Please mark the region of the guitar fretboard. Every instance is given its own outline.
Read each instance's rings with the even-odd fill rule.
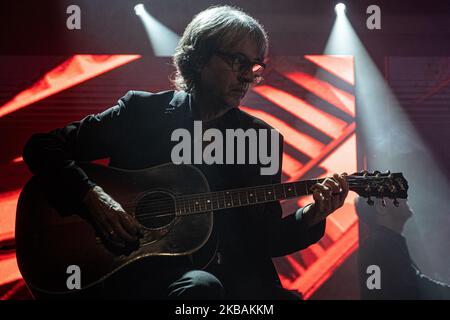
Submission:
[[[310,194],[312,193],[310,189],[314,184],[322,182],[325,179],[319,179],[315,180],[310,180],[287,183],[283,183],[268,185],[242,188],[216,192],[188,195],[175,198],[176,210],[178,215],[190,215],[210,211],[264,203],[287,199]]]

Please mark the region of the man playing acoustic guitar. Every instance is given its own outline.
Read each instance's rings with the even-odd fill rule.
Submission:
[[[134,215],[127,212],[125,204],[117,202],[81,169],[77,162],[109,158],[111,167],[132,170],[143,169],[171,162],[171,151],[174,145],[170,135],[175,129],[183,128],[192,133],[194,121],[202,121],[203,129],[214,128],[223,133],[228,129],[242,129],[271,130],[270,125],[240,110],[238,106],[251,85],[260,81],[268,52],[268,38],[262,26],[254,19],[238,9],[227,6],[211,7],[196,15],[184,31],[173,59],[176,70],[175,83],[177,90],[157,93],[130,91],[111,108],[97,115],[92,115],[46,134],[34,134],[25,146],[23,158],[35,175],[43,178],[50,185],[58,185],[59,195],[67,206],[75,206],[82,203],[88,208],[91,222],[106,243],[119,247],[136,242],[147,231]],[[92,291],[96,297],[166,299],[294,299],[298,297],[282,287],[271,258],[286,255],[305,248],[319,240],[324,234],[326,217],[342,206],[349,190],[346,176],[336,174],[312,187],[314,202],[283,218],[279,201],[228,209],[214,216],[214,236],[217,241],[217,247],[210,263],[204,269],[164,265],[159,272],[148,272],[144,258],[128,265],[106,279]],[[281,179],[281,168],[273,175],[261,175],[261,163],[229,164],[193,164],[207,177],[211,191],[279,183]],[[279,154],[281,165],[282,145],[281,138]],[[180,177],[180,184],[190,184]]]

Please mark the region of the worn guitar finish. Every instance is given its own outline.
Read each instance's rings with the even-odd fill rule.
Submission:
[[[87,175],[124,207],[127,212],[136,216],[147,229],[138,246],[122,252],[106,247],[98,236],[91,224],[79,216],[87,216],[86,212],[76,212],[69,216],[62,216],[50,205],[35,178],[30,180],[20,195],[16,220],[16,245],[19,268],[28,285],[33,289],[49,293],[68,292],[66,284],[68,275],[66,271],[69,265],[78,265],[82,272],[82,287],[86,288],[101,281],[115,271],[138,259],[149,256],[167,256],[188,255],[200,249],[209,238],[213,223],[212,211],[200,215],[184,216],[176,216],[174,211],[172,215],[148,220],[144,217],[139,219],[138,212],[157,212],[161,202],[152,201],[156,198],[174,206],[173,197],[183,194],[209,192],[207,180],[195,166],[167,164],[140,171],[131,171],[115,169],[86,163],[83,167]]]
[[[216,246],[214,238],[210,239],[213,225],[213,211],[281,200],[311,194],[310,186],[325,179],[311,180],[243,188],[214,192],[210,192],[207,180],[198,168],[190,165],[165,164],[144,170],[134,171],[117,169],[88,163],[79,164],[90,178],[99,185],[118,202],[145,227],[144,236],[137,242],[121,249],[109,246],[99,238],[89,219],[89,214],[83,206],[69,214],[60,212],[53,204],[36,178],[32,178],[23,189],[18,202],[16,222],[16,245],[18,265],[23,277],[32,291],[51,294],[69,292],[66,282],[68,277],[67,268],[71,265],[79,266],[81,270],[81,287],[85,289],[100,283],[118,270],[139,259],[153,257],[150,261],[163,273],[162,262],[173,261],[188,263],[198,268],[206,267],[214,257]],[[362,172],[347,177],[350,189],[365,197],[371,197],[406,198],[408,186],[401,173]]]

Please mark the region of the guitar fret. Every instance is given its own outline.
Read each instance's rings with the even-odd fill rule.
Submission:
[[[283,186],[284,197],[287,198],[288,198],[286,193],[285,184],[281,185]]]
[[[239,191],[239,196],[241,205],[247,205],[248,203],[248,197],[246,196],[247,192],[245,191]]]
[[[212,193],[211,196],[212,208],[213,210],[218,209],[218,204],[217,197],[216,193]],[[213,198],[216,197],[216,199]]]
[[[192,213],[193,210],[191,210],[191,199],[187,199],[188,211],[190,213]]]
[[[240,202],[238,193],[235,191],[231,193],[231,197],[233,206],[237,206],[238,204],[238,200],[239,202],[239,206],[240,204]]]
[[[316,184],[317,179],[316,181],[312,180],[309,181],[307,181],[307,188],[309,191],[311,187],[315,184]],[[310,191],[308,192],[312,193],[312,191]]]
[[[286,197],[286,198],[290,198],[296,195],[295,188],[293,188],[292,184],[284,184],[284,190]]]
[[[208,211],[212,210],[212,207],[211,198],[207,198],[206,201],[206,210]]]
[[[233,205],[232,198],[229,191],[226,191],[224,195],[225,202],[225,206],[227,207],[231,207]]]
[[[297,196],[297,193],[294,185],[291,183],[288,187],[288,192],[289,192],[291,197]]]
[[[279,200],[283,198],[282,193],[281,191],[280,193],[280,184],[277,184],[273,186],[274,193],[275,197],[275,199]]]
[[[249,203],[256,203],[256,199],[254,190],[252,189],[248,195],[249,197]]]
[[[275,200],[274,187],[272,186],[270,186],[270,190],[267,191],[267,195],[269,196],[269,200]]]
[[[299,195],[300,193],[299,189],[297,188],[299,187],[297,183],[293,183],[293,186],[296,194]]]
[[[256,189],[256,198],[257,202],[264,202],[265,200],[265,194],[264,190],[258,189]]]
[[[219,208],[223,209],[224,207],[225,209],[225,193],[223,192],[219,192],[217,198],[217,202],[219,202]]]
[[[219,210],[221,208],[219,200],[219,193],[216,193],[216,197],[217,207]]]
[[[198,212],[197,206],[198,208],[199,206],[199,204],[197,199],[195,199],[194,202],[194,212]]]

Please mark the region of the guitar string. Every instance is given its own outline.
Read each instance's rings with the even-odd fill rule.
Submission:
[[[173,216],[178,217],[181,215],[177,215],[171,206],[171,208],[170,209],[165,211],[153,212],[149,214],[141,214],[136,216],[136,218],[140,221],[147,221],[151,219],[169,216]],[[198,214],[204,214],[215,210],[219,210],[228,209],[228,207],[222,207],[216,208],[212,207],[209,209],[205,208],[205,210],[201,209],[199,211],[182,213],[181,216],[197,215]],[[256,203],[251,203],[243,204],[236,206],[232,206],[235,207],[239,207],[250,206],[255,204],[272,202],[277,200],[267,200],[267,201]]]
[[[180,202],[184,200],[204,200],[211,199],[212,196],[217,195],[224,194],[228,191],[230,198],[234,194],[241,192],[249,192],[254,191],[255,194],[262,191],[266,194],[266,191],[276,191],[275,188],[277,186],[283,186],[283,184],[277,184],[273,185],[269,185],[253,187],[251,190],[247,190],[252,187],[234,189],[221,191],[217,191],[206,193],[199,193],[196,197],[196,194],[183,195],[175,197],[175,201]],[[161,201],[166,202],[166,199],[153,199],[149,200],[137,201],[136,200],[120,203],[124,207],[128,207],[136,205],[137,203],[142,204],[157,203],[155,202]],[[349,181],[349,186],[354,187],[357,185],[354,181]],[[315,183],[315,181],[308,180],[308,182]],[[285,192],[283,187],[283,193]]]
[[[216,202],[220,201],[224,204],[225,208],[226,201],[225,197],[219,198],[220,193],[223,193],[224,191],[214,192],[207,194],[199,194],[198,196],[192,195],[187,195],[182,198],[180,197],[175,197],[175,199],[170,198],[164,199],[156,199],[141,201],[135,201],[122,206],[125,209],[132,209],[136,204],[143,205],[151,205],[153,210],[156,212],[159,212],[156,210],[166,209],[168,208],[167,203],[173,200],[178,207],[182,207],[184,205],[188,204],[189,208],[191,207],[195,210],[195,205],[199,205],[201,210],[201,204],[194,204],[192,203],[189,207],[189,203],[182,201],[194,201],[201,202],[207,200],[217,201]],[[255,192],[255,202],[246,201],[249,204],[260,203],[261,201],[257,199],[262,197],[261,194],[258,198],[258,194],[259,193]],[[278,199],[268,199],[264,196],[265,199],[261,202],[270,201],[274,201]],[[233,203],[234,201],[230,192],[229,198]],[[294,198],[301,195],[293,195]],[[238,198],[239,202],[241,202],[240,197]],[[258,191],[263,191],[262,189]],[[218,196],[215,198],[213,197]]]
[[[144,221],[156,218],[168,216],[172,216],[179,217],[179,215],[177,215],[175,211],[171,208],[167,211],[152,212],[151,214],[141,214],[136,216],[140,221]],[[211,207],[210,209],[205,208],[205,210],[200,209],[200,211],[191,212],[187,213],[182,213],[181,216],[184,216],[209,213],[210,212],[216,210],[220,210],[227,209],[227,207],[219,208],[215,208]],[[241,207],[254,205],[259,203],[257,202],[254,203],[252,203],[242,204],[238,206],[232,206],[235,207]],[[265,203],[277,201],[275,199],[273,200],[266,200],[262,202],[258,202],[261,203]],[[157,215],[154,214],[157,213]]]
[[[158,207],[159,212],[154,210],[149,213],[145,213],[151,211],[145,211],[141,214],[136,215],[136,218],[148,217],[153,218],[167,216],[172,215],[176,215],[176,213],[173,205],[169,205],[165,202],[166,205]],[[193,210],[195,212],[185,212],[180,215],[192,215],[207,212],[214,210],[218,210],[230,208],[225,205],[224,207],[219,207],[215,208],[212,203],[209,210],[205,204],[205,206],[199,206],[198,211],[194,205]],[[246,203],[237,205],[230,206],[233,207],[238,207],[249,206],[257,204],[277,201],[277,199],[266,199],[263,201],[250,202]],[[201,208],[203,207],[206,209]]]
[[[200,211],[204,206],[206,209],[207,204],[203,205],[199,204],[193,204],[192,202],[189,206],[189,203],[181,201],[175,197],[174,205],[167,205],[174,202],[169,201],[173,199],[158,199],[139,202],[135,203],[141,205],[147,204],[145,205],[152,205],[153,212],[156,214],[162,210],[165,212],[170,208],[171,210],[177,206],[186,208],[186,204],[188,204],[189,211],[192,207],[195,212],[198,205]],[[225,199],[220,199],[218,198],[214,199],[209,196],[202,195],[197,197],[189,197],[188,200],[197,200],[199,203],[203,200],[217,200],[216,203],[219,201],[224,204],[223,208],[227,208]],[[249,202],[242,204],[240,202],[239,206],[256,204],[259,203],[279,200],[283,199],[269,199],[265,198],[263,201],[259,200],[257,195],[255,201],[256,202],[247,201]],[[128,209],[133,209],[129,205],[124,207]],[[231,202],[235,202],[230,197]],[[293,195],[293,197],[297,197],[297,195]],[[231,207],[235,207],[234,203]],[[210,205],[213,207],[213,204]]]
[[[204,192],[197,195],[201,198],[195,198],[195,194],[176,196],[176,200],[182,201],[185,199],[197,200],[202,200],[207,199]],[[243,188],[239,188],[221,191],[210,192],[209,194],[217,194],[222,193],[229,192],[231,197],[231,193],[242,192],[249,192],[251,187],[245,187]],[[278,183],[280,184],[257,186],[253,187],[253,190],[258,191],[267,191],[267,188],[271,188],[273,191],[275,186],[280,186],[289,184],[290,183]],[[349,186],[356,186],[354,183],[358,184],[358,180],[362,179],[367,181],[367,178],[356,176],[348,176]],[[322,181],[326,179],[324,178],[315,180],[311,180],[292,182],[290,184],[293,184],[301,182],[304,183],[316,183],[316,181]],[[137,202],[133,197],[133,201],[121,202],[122,207],[131,205],[134,206]],[[148,201],[158,201],[158,199],[154,200],[149,200],[143,201],[140,203],[144,204]],[[204,198],[201,199],[202,194]],[[167,201],[163,199],[162,201]]]
[[[327,178],[319,178],[321,179],[316,179],[286,183],[270,184],[261,186],[257,186],[253,187],[253,190],[257,190],[261,191],[262,189],[266,190],[267,187],[272,189],[276,186],[281,186],[290,184],[303,183],[312,183],[321,182]],[[347,178],[350,186],[355,186],[361,182],[356,180],[363,180],[370,183],[371,178],[378,180],[381,178],[372,177],[348,176]],[[220,191],[210,192],[210,194],[217,193],[221,193],[228,192],[232,193],[239,192],[246,192],[250,191],[251,185],[250,187],[246,187],[227,190]],[[129,198],[124,198],[121,204],[125,206],[130,204],[133,205],[137,203],[134,196]],[[195,196],[195,194],[189,194],[187,195],[181,195],[176,197],[177,199],[182,200],[185,198],[189,198]],[[199,193],[200,196],[205,193]]]

